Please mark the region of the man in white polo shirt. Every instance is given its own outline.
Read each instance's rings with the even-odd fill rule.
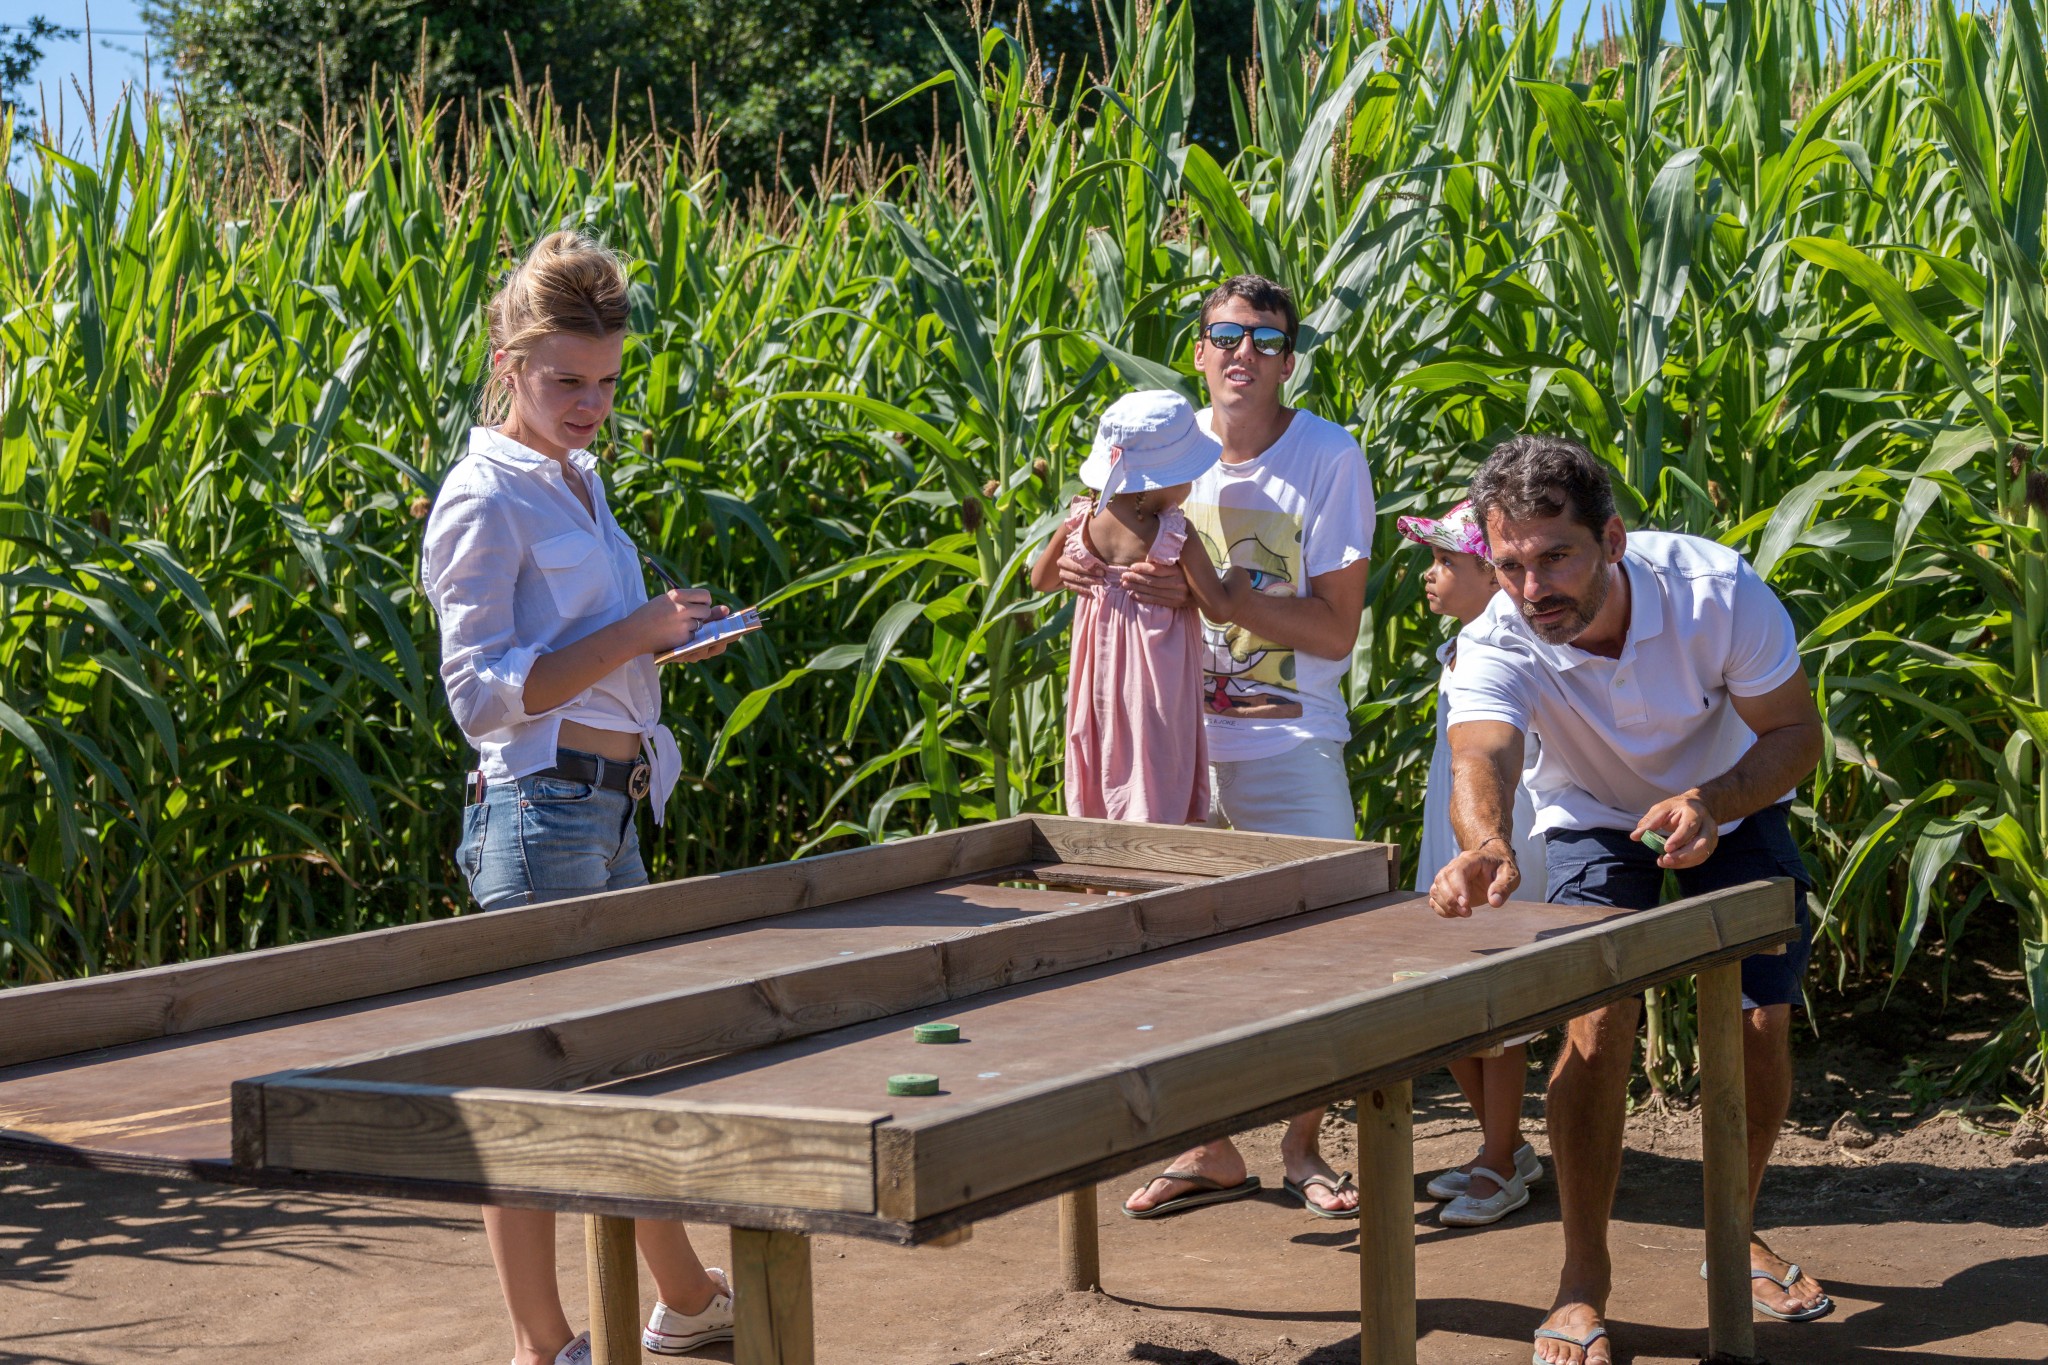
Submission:
[[[1550,902],[1648,909],[1659,903],[1667,870],[1689,896],[1775,875],[1795,879],[1800,942],[1742,962],[1752,1203],[1791,1099],[1790,1014],[1810,948],[1806,871],[1785,821],[1792,791],[1818,764],[1823,735],[1788,613],[1739,554],[1705,538],[1623,530],[1603,464],[1578,443],[1525,434],[1496,448],[1470,489],[1503,591],[1459,636],[1459,664],[1449,688],[1455,826],[1462,851],[1434,880],[1429,897],[1440,915],[1460,917],[1507,899],[1520,883],[1509,823],[1517,780],[1527,783],[1545,845]],[[1602,1321],[1613,1276],[1606,1234],[1621,1163],[1624,1105],[1641,1001],[1631,997],[1573,1021],[1549,1086],[1547,1112],[1567,1249],[1557,1299],[1535,1342],[1535,1359],[1557,1365],[1606,1365],[1616,1357]],[[1760,1311],[1788,1320],[1811,1320],[1833,1309],[1818,1283],[1752,1238],[1753,1299]],[[1525,735],[1542,740],[1534,769],[1522,774]],[[1651,830],[1667,840],[1661,856],[1640,841]]]

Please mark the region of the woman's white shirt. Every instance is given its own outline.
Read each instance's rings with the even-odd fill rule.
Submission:
[[[638,734],[650,765],[650,803],[658,825],[681,768],[673,733],[661,723],[658,669],[650,654],[638,656],[562,704],[535,715],[524,708],[525,685],[536,660],[628,615],[649,599],[636,548],[612,518],[593,455],[578,449],[567,456],[590,495],[594,517],[567,484],[559,462],[481,425],[472,429],[468,453],[449,470],[427,521],[422,556],[422,583],[441,625],[443,682],[457,723],[478,754],[486,781],[511,781],[555,765],[561,721],[572,720],[594,728]]]

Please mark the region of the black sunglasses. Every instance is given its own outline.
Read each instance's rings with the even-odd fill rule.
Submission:
[[[1208,343],[1227,353],[1235,351],[1248,334],[1251,338],[1253,349],[1260,354],[1269,357],[1281,355],[1291,349],[1291,341],[1286,332],[1278,328],[1263,326],[1249,328],[1234,322],[1212,322],[1202,328],[1202,335]]]

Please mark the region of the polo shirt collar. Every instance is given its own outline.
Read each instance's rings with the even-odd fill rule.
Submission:
[[[1661,634],[1664,622],[1664,614],[1659,580],[1653,570],[1631,553],[1625,553],[1622,565],[1629,577],[1632,600],[1629,645],[1633,646]]]

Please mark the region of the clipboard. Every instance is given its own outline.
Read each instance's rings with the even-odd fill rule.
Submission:
[[[749,607],[706,622],[681,645],[668,652],[655,657],[654,662],[658,665],[673,661],[683,655],[707,645],[734,639],[764,628],[765,621],[756,608]]]

